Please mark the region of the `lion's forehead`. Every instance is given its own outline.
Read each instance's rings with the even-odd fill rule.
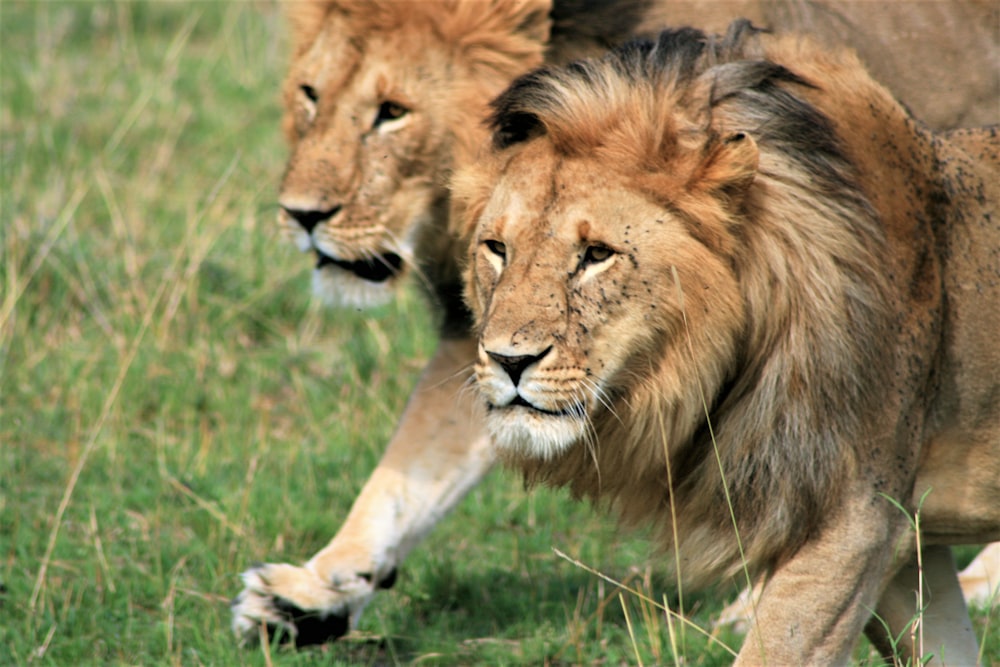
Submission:
[[[320,110],[353,113],[352,104],[364,103],[373,104],[381,98],[394,98],[406,103],[413,93],[403,89],[411,87],[419,91],[427,82],[418,80],[418,73],[415,68],[415,56],[399,51],[395,45],[378,36],[371,36],[361,41],[338,36],[335,30],[322,33],[312,47],[298,58],[289,71],[292,86],[308,84],[320,92],[324,99],[335,100],[333,104],[320,105]]]
[[[534,244],[550,238],[576,246],[598,241],[616,245],[639,228],[661,221],[667,214],[631,186],[626,176],[615,171],[612,166],[593,159],[562,160],[550,155],[544,160],[535,155],[519,160],[505,172],[494,190],[482,220],[493,226],[495,234],[509,234],[517,244]]]
[[[310,84],[334,94],[348,87],[368,87],[371,95],[378,89],[378,94],[390,95],[407,86],[409,95],[415,95],[432,84],[433,74],[438,70],[446,69],[441,60],[448,51],[442,39],[418,20],[400,20],[383,26],[361,17],[346,16],[338,12],[331,12],[311,42],[293,61],[289,73],[294,76],[312,77]]]

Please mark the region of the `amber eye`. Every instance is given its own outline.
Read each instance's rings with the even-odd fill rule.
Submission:
[[[390,101],[385,101],[380,104],[373,126],[377,127],[383,123],[396,120],[406,115],[410,110],[398,103]]]
[[[307,84],[300,85],[300,89],[303,94],[310,102],[315,103],[318,101],[318,94],[316,90],[311,86]]]
[[[487,240],[483,242],[489,250],[491,252],[499,257],[504,258],[506,257],[506,248],[504,243],[494,240]]]
[[[592,245],[587,247],[582,260],[581,265],[587,265],[600,263],[610,259],[614,255],[614,251],[607,247],[602,245]]]

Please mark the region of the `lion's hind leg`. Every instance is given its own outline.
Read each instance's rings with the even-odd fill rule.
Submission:
[[[977,556],[959,575],[959,581],[965,598],[968,603],[989,608],[1000,604],[1000,542],[995,542],[985,547]]]
[[[893,660],[901,655],[911,659],[912,664],[949,665],[976,665],[978,656],[978,647],[958,578],[951,550],[947,545],[924,548],[921,564],[923,575],[923,600],[918,599],[918,583],[921,571],[915,557],[897,572],[883,593],[874,615],[866,628],[866,636],[886,659]],[[931,660],[925,664],[924,657]]]

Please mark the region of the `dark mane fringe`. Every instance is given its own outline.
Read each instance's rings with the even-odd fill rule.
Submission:
[[[611,95],[598,106],[609,121],[626,110],[636,93],[649,93],[651,86],[665,105],[669,105],[668,91],[684,87],[697,75],[716,65],[717,82],[710,101],[711,107],[759,87],[758,102],[766,102],[783,91],[774,85],[784,81],[810,85],[786,68],[762,59],[756,37],[763,31],[744,19],[733,23],[725,36],[718,38],[691,27],[667,28],[654,39],[631,39],[601,58],[575,61],[564,67],[546,66],[518,77],[506,91],[493,101],[489,125],[494,134],[494,147],[502,149],[536,135],[532,130],[545,130],[547,124],[559,129],[581,123],[578,113],[581,106],[598,101],[601,94]],[[808,125],[817,119],[822,129],[829,125],[803,104],[786,108],[811,117],[803,123],[810,135],[823,135]],[[650,133],[661,129],[651,127]]]
[[[575,50],[582,44],[590,44],[602,50],[606,50],[633,39],[655,0],[554,0],[551,14],[550,53],[557,53],[571,45]]]

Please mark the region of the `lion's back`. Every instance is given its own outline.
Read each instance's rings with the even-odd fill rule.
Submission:
[[[732,20],[743,17],[776,33],[809,33],[830,48],[845,44],[857,52],[876,80],[881,81],[926,124],[939,129],[1000,123],[1000,30],[1000,4],[989,0],[952,0],[948,2],[870,2],[863,0],[719,0],[710,3],[690,2],[653,3],[647,25],[652,30],[667,25],[692,25],[710,32],[723,32]]]

